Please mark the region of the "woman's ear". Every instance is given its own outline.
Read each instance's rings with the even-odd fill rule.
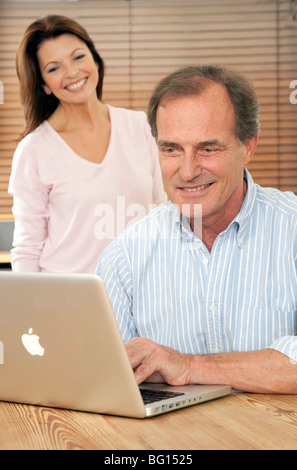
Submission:
[[[42,87],[45,93],[45,94],[50,95],[52,94],[50,93],[52,93],[50,89],[47,85],[43,84]]]

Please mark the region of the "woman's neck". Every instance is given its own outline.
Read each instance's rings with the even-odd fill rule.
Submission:
[[[106,105],[96,99],[96,101],[89,101],[83,104],[70,105],[61,103],[56,110],[48,120],[48,121],[56,131],[61,132],[72,131],[78,129],[87,128],[91,129],[96,127],[103,121],[109,118],[109,113]]]

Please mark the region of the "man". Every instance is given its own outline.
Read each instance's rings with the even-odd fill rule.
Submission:
[[[174,73],[160,82],[150,100],[148,116],[150,124],[158,145],[163,180],[169,201],[151,212],[147,217],[130,228],[108,247],[99,262],[97,273],[104,279],[137,381],[155,381],[178,385],[191,383],[210,384],[230,384],[234,389],[258,393],[297,393],[297,260],[297,199],[295,195],[255,185],[246,167],[255,152],[259,130],[257,101],[251,86],[244,78],[218,66],[188,67]],[[202,216],[199,223],[199,208],[202,208]]]

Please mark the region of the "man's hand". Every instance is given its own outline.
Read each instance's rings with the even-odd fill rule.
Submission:
[[[126,347],[131,364],[134,370],[137,383],[147,382],[166,383],[170,385],[205,384],[230,384],[234,390],[256,393],[266,393],[297,394],[297,364],[278,351],[270,349],[246,352],[233,352],[208,355],[196,355],[183,354],[170,348],[159,345],[147,339],[138,337],[131,340]]]
[[[187,354],[183,354],[170,348],[159,345],[145,338],[138,337],[133,339],[125,346],[132,366],[135,373],[136,380],[138,384],[144,382],[165,383],[176,386],[189,384],[191,375],[192,356]]]

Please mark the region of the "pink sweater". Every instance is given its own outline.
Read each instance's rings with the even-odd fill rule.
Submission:
[[[158,205],[166,200],[162,182],[156,145],[152,137],[145,113],[108,106],[111,120],[111,136],[108,150],[102,163],[96,164],[79,157],[46,121],[19,143],[14,155],[8,193],[13,194],[14,202],[13,211],[15,219],[15,230],[12,254],[12,266],[14,271],[32,271],[94,273],[100,254],[109,242],[128,226],[146,214],[154,205]]]

